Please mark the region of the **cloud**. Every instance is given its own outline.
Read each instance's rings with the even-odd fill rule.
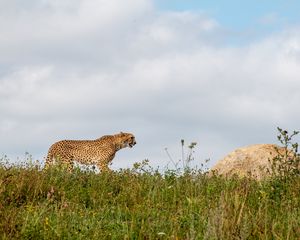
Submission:
[[[30,1],[25,5],[16,0],[1,4],[0,8],[9,10],[1,12],[0,30],[7,33],[0,36],[0,99],[0,123],[0,153],[21,156],[26,150],[39,158],[45,155],[50,144],[57,140],[68,138],[80,139],[91,138],[120,131],[131,131],[136,134],[138,145],[133,149],[119,152],[114,167],[129,166],[134,162],[148,158],[156,165],[165,166],[169,160],[163,148],[168,147],[173,156],[180,156],[180,138],[199,142],[198,160],[211,157],[214,162],[233,148],[252,143],[276,141],[275,126],[297,129],[300,116],[297,110],[299,101],[300,29],[295,27],[242,46],[229,46],[225,44],[227,36],[219,22],[198,12],[161,12],[154,8],[150,0],[110,1],[93,0],[83,1]]]

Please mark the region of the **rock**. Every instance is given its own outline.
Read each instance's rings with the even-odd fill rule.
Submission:
[[[278,156],[278,151],[281,155],[285,153],[285,148],[272,144],[256,144],[258,145],[253,145],[236,149],[232,152],[219,161],[217,163],[211,170],[210,172],[215,172],[222,175],[227,176],[231,176],[236,175],[241,177],[246,176],[250,176],[256,179],[261,179],[267,177],[269,174],[268,170],[271,166],[270,160],[274,160],[274,157]]]

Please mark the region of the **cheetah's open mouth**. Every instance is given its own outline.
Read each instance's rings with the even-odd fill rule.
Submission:
[[[131,143],[129,143],[129,147],[132,148],[136,143],[136,141],[135,141]]]

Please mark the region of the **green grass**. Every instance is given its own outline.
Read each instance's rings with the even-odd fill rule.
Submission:
[[[7,168],[2,164],[0,168],[0,239],[300,239],[300,176],[294,176],[290,178],[275,178],[260,182],[248,179],[227,179],[215,176],[209,177],[199,172],[188,172],[180,175],[173,171],[169,171],[163,174],[153,171],[144,173],[138,169],[125,170],[117,172],[97,174],[90,172],[75,171],[71,173],[55,169],[43,172],[34,167],[15,167]]]

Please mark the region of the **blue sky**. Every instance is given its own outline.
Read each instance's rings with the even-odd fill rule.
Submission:
[[[300,21],[300,1],[294,0],[253,0],[249,1],[233,0],[220,0],[216,1],[206,0],[156,0],[155,3],[161,10],[190,11],[200,11],[209,16],[217,20],[222,25],[227,28],[237,30],[243,30],[256,27],[261,28],[265,31],[270,31],[279,30],[288,25],[297,25]],[[259,23],[266,23],[263,25]]]
[[[300,94],[300,1],[290,0],[281,1],[257,0],[252,1],[134,0],[42,0],[27,0],[25,4],[19,4],[23,0],[0,1],[0,34],[0,60],[0,157],[7,154],[11,160],[21,156],[28,152],[38,159],[43,160],[49,147],[53,142],[63,139],[92,139],[122,131],[135,133],[138,143],[134,148],[120,151],[114,162],[114,168],[131,166],[135,162],[149,159],[153,165],[166,166],[169,160],[165,152],[165,146],[176,160],[181,156],[180,140],[184,138],[188,142],[198,142],[196,149],[196,162],[210,158],[212,164],[235,148],[258,143],[276,143],[277,126],[290,130],[299,130],[300,114],[299,110]]]

